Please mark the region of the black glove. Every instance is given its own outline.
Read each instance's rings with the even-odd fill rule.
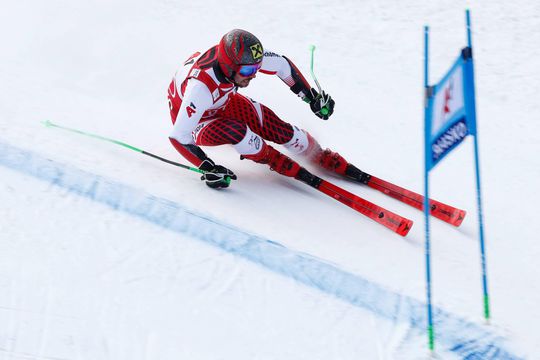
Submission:
[[[332,114],[334,110],[335,101],[330,96],[323,91],[320,95],[313,87],[311,90],[312,98],[309,102],[311,110],[315,113],[315,115],[324,120],[327,120]]]
[[[213,161],[209,159],[205,159],[198,168],[206,172],[201,176],[201,180],[206,182],[206,185],[210,187],[215,189],[220,188],[225,188],[229,187],[231,180],[236,180],[237,176],[230,170],[220,165],[215,165]]]

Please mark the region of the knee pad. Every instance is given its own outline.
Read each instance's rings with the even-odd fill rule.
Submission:
[[[295,154],[303,156],[311,160],[314,157],[322,150],[320,145],[317,140],[310,135],[307,131],[300,129],[295,126],[294,129],[294,133],[293,137],[289,142],[284,145],[288,150]]]
[[[305,131],[293,125],[294,132],[292,138],[288,142],[283,144],[284,147],[288,149],[291,153],[296,154],[302,154],[308,149],[310,141],[309,139],[311,136]]]
[[[248,126],[246,133],[243,139],[239,142],[232,146],[242,155],[251,155],[258,154],[262,150],[265,143],[263,139],[259,135],[255,134]]]

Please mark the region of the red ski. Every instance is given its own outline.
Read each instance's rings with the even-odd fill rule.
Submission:
[[[402,236],[406,236],[413,224],[412,220],[405,218],[368,201],[310,173],[306,169],[301,169],[296,179],[305,183],[340,202],[366,216],[393,231]]]
[[[372,188],[376,189],[389,196],[422,211],[424,210],[424,196],[391,183],[366,173],[349,164],[346,175],[350,178],[356,181],[367,185]],[[466,215],[466,211],[451,206],[432,199],[429,202],[431,215],[452,225],[457,227],[461,225]]]
[[[424,211],[424,196],[398,186],[373,176],[372,175],[367,185],[372,188],[379,190],[387,195],[403,202],[420,210]],[[466,215],[466,211],[451,206],[429,198],[430,212],[431,215],[452,225],[457,227],[460,226]]]

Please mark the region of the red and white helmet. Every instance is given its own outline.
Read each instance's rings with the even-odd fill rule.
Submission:
[[[261,42],[254,35],[247,31],[239,29],[234,29],[225,34],[222,38],[218,46],[218,52],[217,56],[219,65],[221,69],[227,78],[232,79],[236,73],[240,72],[244,76],[249,76],[255,73],[259,69],[263,59],[264,51]]]

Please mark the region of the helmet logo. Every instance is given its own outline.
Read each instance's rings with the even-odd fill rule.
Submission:
[[[250,46],[251,53],[254,60],[257,60],[263,57],[263,51],[262,47],[260,43],[256,43],[256,44]]]

